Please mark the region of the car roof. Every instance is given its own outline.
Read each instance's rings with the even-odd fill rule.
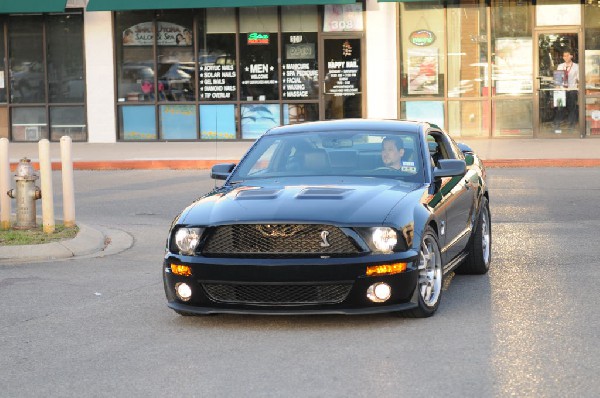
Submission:
[[[418,132],[426,129],[431,125],[425,122],[398,120],[370,119],[341,119],[335,120],[310,122],[298,124],[275,127],[266,132],[265,135],[275,135],[299,132],[337,131],[360,130],[393,131]]]

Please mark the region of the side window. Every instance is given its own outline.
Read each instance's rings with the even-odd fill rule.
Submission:
[[[434,166],[437,166],[440,159],[447,159],[447,152],[443,143],[441,140],[440,136],[434,133],[430,132],[427,137],[427,141],[432,162]]]

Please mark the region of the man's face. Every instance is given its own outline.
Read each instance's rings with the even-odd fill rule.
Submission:
[[[393,141],[384,141],[382,151],[382,160],[385,166],[389,167],[400,168],[400,161],[402,156],[404,152],[404,149],[397,149]]]
[[[568,52],[564,52],[563,55],[563,59],[566,63],[570,63],[572,60],[573,56],[572,54]]]

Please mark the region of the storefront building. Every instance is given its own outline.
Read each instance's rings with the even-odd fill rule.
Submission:
[[[128,0],[30,0],[0,7],[0,51],[5,61],[0,66],[0,136],[15,142],[37,141],[44,137],[56,142],[65,134],[80,142],[110,142],[252,140],[274,125],[354,117],[425,120],[438,124],[457,137],[600,137],[600,9],[598,1],[572,2],[509,0],[439,2],[375,0],[219,0],[150,0],[143,2]]]

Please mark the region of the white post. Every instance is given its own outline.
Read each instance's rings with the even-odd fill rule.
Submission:
[[[43,232],[49,234],[53,233],[55,230],[55,225],[53,196],[52,173],[50,155],[50,145],[48,139],[43,139],[38,142],[40,169],[42,200],[42,210]]]
[[[63,207],[64,225],[66,227],[75,227],[75,206],[73,173],[72,152],[72,140],[70,136],[63,136],[60,141],[62,170]]]
[[[7,230],[10,228],[11,206],[11,198],[6,194],[10,187],[10,164],[8,154],[8,147],[9,141],[5,138],[0,138],[0,230]]]

